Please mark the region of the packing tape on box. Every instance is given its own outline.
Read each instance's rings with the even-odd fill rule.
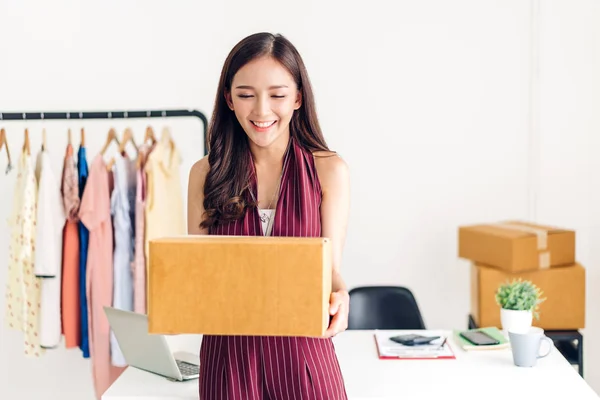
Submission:
[[[533,234],[537,237],[537,248],[539,252],[539,267],[542,269],[546,269],[550,267],[550,253],[547,249],[547,242],[548,232],[546,229],[538,228],[527,225],[518,224],[514,223],[499,223],[495,224],[491,224],[497,227],[502,228],[510,229]]]

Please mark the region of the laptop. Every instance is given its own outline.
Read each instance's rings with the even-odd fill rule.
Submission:
[[[104,311],[121,350],[128,365],[143,370],[165,377],[173,381],[184,381],[199,378],[199,367],[198,356],[190,353],[172,353],[164,335],[148,334],[148,322],[147,315],[118,309],[112,307],[104,306]]]

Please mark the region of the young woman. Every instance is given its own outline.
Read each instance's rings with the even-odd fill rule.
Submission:
[[[204,336],[200,351],[201,368],[199,383],[200,399],[346,399],[345,388],[331,337],[347,328],[349,301],[348,293],[340,272],[340,267],[349,211],[349,175],[346,163],[327,147],[318,122],[313,93],[303,61],[295,47],[284,36],[261,33],[247,37],[237,44],[226,59],[221,75],[212,117],[208,131],[209,155],[195,163],[190,172],[188,192],[188,233],[193,234],[298,236],[329,237],[333,247],[333,284],[330,302],[331,323],[324,338],[236,336]]]

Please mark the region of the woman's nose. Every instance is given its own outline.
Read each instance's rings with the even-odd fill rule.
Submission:
[[[255,104],[255,113],[257,116],[261,116],[268,115],[270,108],[269,102],[267,96],[259,96]]]

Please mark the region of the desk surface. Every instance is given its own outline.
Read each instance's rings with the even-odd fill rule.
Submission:
[[[349,399],[445,399],[455,395],[462,400],[473,399],[554,398],[583,400],[600,398],[555,348],[548,357],[539,360],[535,368],[521,368],[514,366],[510,349],[490,351],[462,351],[450,336],[449,342],[456,355],[456,360],[382,360],[378,358],[372,331],[347,331],[334,338],[336,350],[344,378]],[[132,368],[128,368],[104,395],[102,400],[198,400],[198,381],[182,382],[171,382],[162,377]],[[449,336],[450,332],[428,331]]]

